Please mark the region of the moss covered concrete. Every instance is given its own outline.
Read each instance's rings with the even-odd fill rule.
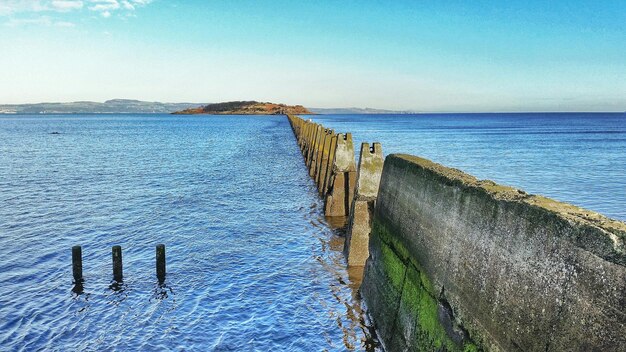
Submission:
[[[443,295],[435,289],[430,280],[411,257],[408,251],[401,242],[395,241],[393,236],[382,222],[374,221],[372,229],[372,248],[374,252],[365,269],[365,279],[360,291],[370,306],[370,312],[383,339],[387,350],[392,351],[412,350],[417,351],[474,351],[479,349],[462,327],[457,324],[448,308],[448,303]],[[387,294],[380,294],[386,290]]]
[[[406,155],[391,155],[386,158],[374,216],[368,259],[361,291],[387,350],[590,351],[617,351],[626,346],[626,279],[624,245],[625,224],[586,210],[487,181],[479,180],[458,170],[447,168],[424,159]]]

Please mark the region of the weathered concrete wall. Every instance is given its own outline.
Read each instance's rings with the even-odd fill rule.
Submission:
[[[492,351],[624,351],[626,344],[626,259],[625,249],[626,224],[608,219],[596,213],[486,181],[480,181],[457,170],[446,168],[423,159],[406,155],[389,155],[385,161],[374,217],[367,263],[361,290],[380,337],[388,351],[414,350],[419,351],[475,351],[481,349]]]
[[[330,185],[331,178],[332,174],[332,169],[334,162],[335,153],[337,144],[337,135],[333,134],[330,144],[329,151],[329,156],[328,161],[326,167],[326,171],[324,179],[322,185],[322,195],[325,196],[328,192]]]
[[[351,133],[345,134],[338,134],[335,149],[335,154],[333,162],[331,179],[325,205],[325,212],[326,216],[335,217],[349,216],[356,183],[356,167],[354,157],[354,148]]]
[[[309,169],[310,167],[309,173],[311,177],[314,177],[316,170],[317,170],[320,146],[322,142],[322,137],[325,133],[325,129],[322,125],[317,125],[317,127],[314,140],[312,142],[312,148],[310,156],[310,161]]]
[[[320,153],[320,164],[315,179],[320,195],[325,195],[326,193],[324,186],[324,179],[325,179],[328,167],[328,161],[330,153],[331,142],[333,137],[335,134],[333,130],[327,128],[326,132]]]
[[[314,180],[318,188],[320,195],[325,201],[325,215],[329,217],[345,218],[349,215],[351,205],[354,195],[356,179],[356,171],[352,138],[350,134],[337,134],[332,130],[314,123],[310,120],[306,121],[296,116],[288,115],[288,118],[301,150],[310,175]],[[345,225],[345,219],[340,222]]]
[[[362,143],[360,153],[359,163],[357,173],[356,187],[354,199],[352,203],[351,214],[344,244],[344,253],[347,259],[348,266],[364,266],[365,262],[369,255],[368,247],[371,228],[371,220],[378,192],[380,180],[382,172],[384,159],[380,143],[373,143],[371,149],[368,143]]]

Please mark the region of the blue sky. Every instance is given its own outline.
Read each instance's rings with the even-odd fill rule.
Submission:
[[[626,111],[626,1],[527,1],[511,4],[500,1],[310,1],[40,0],[0,0],[0,103],[89,100],[102,101],[116,97],[156,101],[212,102],[247,99],[301,104],[312,107],[365,107],[427,111]]]

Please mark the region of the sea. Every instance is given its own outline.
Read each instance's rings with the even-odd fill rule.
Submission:
[[[323,204],[309,175],[285,116],[207,116],[107,114],[103,115],[0,115],[0,349],[20,351],[181,350],[222,351],[322,351],[379,350],[375,330],[358,292],[359,272],[347,271],[342,253],[343,229],[331,228],[323,215]],[[384,153],[415,154],[486,179],[581,206],[626,221],[626,114],[457,114],[383,115],[316,115],[308,117],[340,132],[352,132],[357,154],[361,141],[382,143]],[[122,246],[124,281],[118,284],[112,281],[111,246]],[[84,284],[73,284],[71,247],[82,245]],[[167,275],[162,283],[155,276],[155,245],[166,245]]]

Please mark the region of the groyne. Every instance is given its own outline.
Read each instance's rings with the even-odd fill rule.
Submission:
[[[623,351],[626,344],[626,225],[590,211],[487,181],[482,181],[464,173],[414,156],[395,154],[386,157],[376,195],[368,204],[371,227],[367,229],[369,248],[360,292],[365,301],[381,342],[387,351]],[[297,138],[315,123],[289,116]],[[357,193],[351,203],[354,216],[360,199]],[[352,238],[345,243],[355,243],[355,225],[351,224]],[[366,164],[362,148],[360,165]],[[356,246],[344,250],[347,254]]]
[[[336,133],[332,130],[292,115],[288,115],[293,130],[304,157],[304,161],[309,170],[309,175],[314,179],[321,197],[325,200],[325,215],[329,217],[339,217],[348,219],[356,185],[356,167],[351,133]]]

